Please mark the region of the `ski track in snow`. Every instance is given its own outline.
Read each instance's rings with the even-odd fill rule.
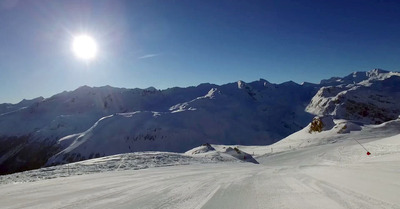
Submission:
[[[0,201],[2,208],[183,208],[305,208],[400,208],[398,175],[400,164],[391,162],[374,162],[353,164],[335,165],[314,164],[309,158],[317,159],[324,155],[315,155],[324,152],[332,147],[321,146],[310,150],[291,152],[261,159],[261,165],[242,163],[197,164],[136,170],[117,171],[67,177],[24,183],[0,185]]]
[[[238,165],[216,164],[212,165],[194,165],[158,168],[134,171],[121,171],[54,179],[29,183],[2,185],[0,201],[3,208],[183,208],[317,208],[399,208],[400,202],[397,197],[400,186],[392,182],[397,178],[397,174],[384,171],[378,171],[363,175],[367,169],[338,168],[334,166],[322,166],[269,168],[268,166],[244,164]],[[381,179],[375,183],[365,180],[377,174],[389,175],[393,178]]]

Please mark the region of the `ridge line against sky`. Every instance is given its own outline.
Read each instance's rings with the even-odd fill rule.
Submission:
[[[41,96],[37,96],[30,98],[24,98],[16,102],[15,102],[11,104],[16,104],[24,100],[31,100],[39,98],[41,98],[45,99],[63,92],[71,92],[76,90],[82,87],[95,88],[109,87],[114,88],[137,89],[137,88],[145,90],[148,89],[154,88],[157,90],[165,90],[169,88],[183,88],[194,87],[199,86],[203,84],[208,84],[221,86],[223,85],[235,83],[241,81],[245,83],[250,83],[260,81],[265,81],[269,82],[268,80],[263,78],[258,78],[260,79],[249,81],[245,81],[241,80],[233,81],[225,83],[218,84],[214,83],[205,82],[194,85],[188,86],[172,86],[165,88],[156,88],[152,86],[144,87],[145,88],[134,87],[112,86],[108,85],[96,86],[92,86],[84,85],[77,87],[73,89],[64,90],[61,92],[57,92],[51,95],[45,96],[39,95]],[[387,71],[383,69],[377,68],[367,71],[355,71],[353,72],[344,76],[335,76],[327,78],[322,79],[318,82],[315,83],[311,82],[303,81],[305,82],[300,83],[294,82],[296,83],[300,85],[303,85],[303,83],[315,84],[316,85],[320,84],[320,82],[325,80],[326,81],[333,79],[339,78],[343,78],[347,76],[351,76],[353,74],[351,73],[361,72],[369,72],[376,69],[382,70],[386,72],[395,72],[400,73],[400,71]],[[281,85],[282,84],[289,82],[293,82],[295,81],[290,80],[278,83],[271,82],[269,83]],[[150,58],[154,56],[152,55],[148,55],[150,56],[145,55],[143,59]],[[11,103],[9,102],[4,102],[7,103]],[[0,103],[0,104],[4,104],[5,103]]]
[[[103,86],[108,85],[129,88],[145,88],[152,86],[161,89],[177,86],[184,87],[207,83],[223,84],[239,80],[252,81],[263,78],[272,83],[281,83],[287,81],[319,83],[322,79],[345,76],[355,71],[368,71],[375,68],[380,68],[391,71],[398,71],[400,64],[400,46],[400,2],[391,0],[345,0],[332,1],[302,0],[298,1],[288,0],[259,1],[219,0],[186,1],[182,0],[89,1],[67,0],[53,1],[49,0],[37,1],[0,0],[0,103],[16,103],[22,100],[42,96],[47,97],[66,90],[72,90],[84,85],[95,86]],[[71,43],[74,36],[81,33],[88,33],[98,42],[98,56],[92,61],[84,62],[75,58],[71,51]]]

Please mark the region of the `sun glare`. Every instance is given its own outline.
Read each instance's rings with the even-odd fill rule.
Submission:
[[[73,37],[72,50],[76,57],[77,57],[84,60],[90,60],[95,58],[97,53],[97,45],[94,39],[91,37],[87,35],[81,35]]]

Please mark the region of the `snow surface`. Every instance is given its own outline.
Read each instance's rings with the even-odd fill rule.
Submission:
[[[347,133],[339,133],[335,128],[317,133],[309,133],[306,128],[289,136],[278,143],[268,146],[238,146],[239,150],[254,155],[260,164],[248,163],[241,161],[213,161],[206,157],[207,153],[223,152],[228,149],[226,145],[214,145],[198,147],[183,154],[159,152],[125,154],[84,161],[77,163],[14,174],[1,177],[0,194],[1,208],[183,208],[323,208],[400,208],[400,184],[398,183],[400,167],[400,120],[395,120],[379,125],[362,126],[360,130]],[[98,173],[85,174],[85,168],[96,168]],[[40,180],[52,172],[60,172],[50,179]],[[368,156],[365,150],[354,140],[357,140],[373,154]],[[347,121],[342,120],[334,122],[338,127]],[[140,165],[150,167],[147,169],[138,169]]]

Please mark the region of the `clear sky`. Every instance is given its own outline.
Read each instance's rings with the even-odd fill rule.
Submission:
[[[131,0],[124,1],[112,0],[75,1],[71,0],[0,0],[0,103],[8,102],[15,103],[25,98],[30,99],[40,96],[48,97],[65,90],[73,90],[82,85],[97,86],[107,85],[130,88],[145,88],[151,86],[162,89],[177,86],[194,86],[205,82],[222,84],[239,80],[252,81],[262,78],[274,83],[279,83],[291,80],[300,83],[304,81],[317,83],[322,79],[334,76],[343,76],[355,71],[368,71],[376,67],[397,72],[400,67],[400,1],[372,0],[322,0],[318,1],[286,0]],[[72,37],[82,33],[89,34],[95,38],[98,44],[98,57],[90,62],[77,59],[71,51]]]

